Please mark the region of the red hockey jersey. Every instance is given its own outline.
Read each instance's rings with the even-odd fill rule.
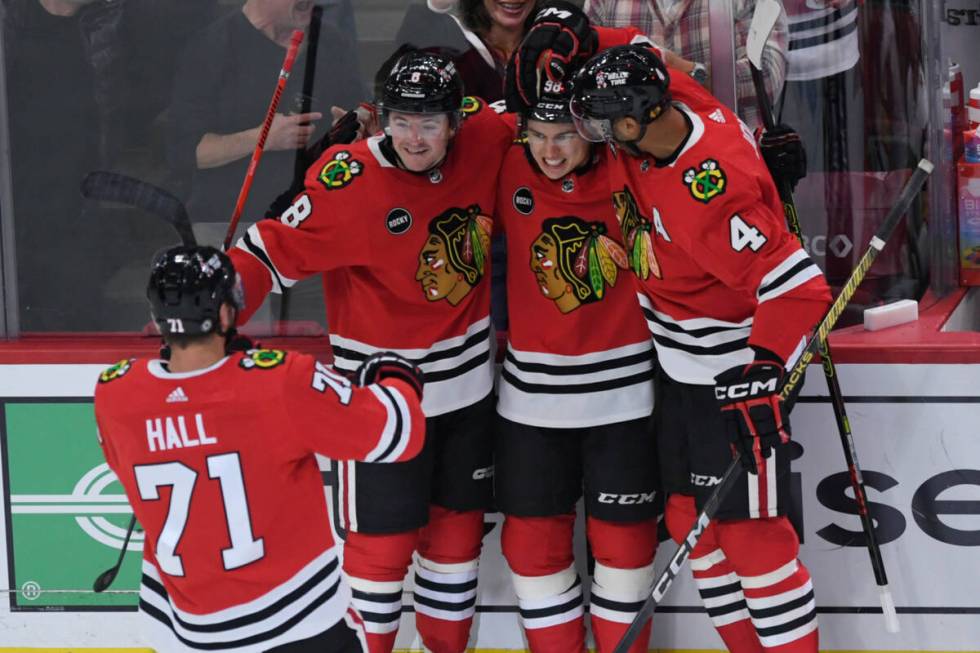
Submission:
[[[642,418],[652,412],[653,345],[637,303],[609,194],[604,147],[597,147],[596,163],[581,175],[573,174],[554,182],[541,173],[528,161],[523,145],[515,144],[509,151],[500,174],[496,216],[506,234],[508,250],[507,287],[510,323],[506,356],[498,389],[498,413],[517,423],[553,428],[585,427]]]
[[[351,593],[343,577],[331,533],[321,475],[313,452],[340,459],[398,463],[420,452],[426,423],[414,391],[404,382],[391,379],[362,388],[307,355],[275,350],[255,350],[228,356],[210,368],[188,373],[170,373],[163,361],[125,360],[102,373],[95,394],[96,418],[105,458],[119,479],[146,534],[140,604],[157,650],[211,649],[241,653],[256,652],[318,634],[345,616]]]
[[[640,289],[639,298],[655,341],[661,368],[675,380],[695,384],[713,384],[715,375],[733,366],[750,362],[755,357],[749,345],[762,346],[790,361],[810,328],[816,324],[829,303],[829,290],[822,274],[787,228],[776,189],[747,128],[725,106],[699,106],[696,111],[685,105],[683,88],[674,90],[675,105],[691,121],[692,131],[672,160],[659,163],[651,157],[637,158],[621,153],[614,163],[610,179],[624,243]]]
[[[264,220],[252,226],[230,255],[245,285],[247,310],[243,319],[256,309],[270,288],[276,291],[312,274],[323,273],[330,337],[337,368],[351,371],[367,356],[379,350],[392,350],[414,361],[425,372],[426,386],[423,404],[427,417],[470,406],[492,391],[493,365],[489,311],[490,242],[497,176],[503,156],[513,137],[513,127],[475,97],[466,99],[463,122],[442,167],[420,176],[396,167],[382,146],[383,136],[331,148],[308,172],[305,190],[278,220]]]

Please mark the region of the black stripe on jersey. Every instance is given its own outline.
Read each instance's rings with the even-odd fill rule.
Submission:
[[[591,604],[605,608],[612,611],[631,614],[639,611],[646,601],[642,600],[633,602],[621,602],[612,600],[593,593],[590,599]]]
[[[734,602],[713,607],[706,610],[709,617],[714,618],[718,617],[747,608],[747,602],[743,599]]]
[[[414,582],[416,586],[425,588],[434,591],[448,593],[463,593],[477,588],[477,578],[459,583],[438,583],[425,578],[416,573]]]
[[[401,609],[387,613],[373,612],[358,609],[358,613],[364,621],[368,622],[385,624],[399,620],[401,615]]]
[[[573,375],[593,373],[629,366],[640,363],[653,360],[655,351],[650,350],[627,356],[587,364],[569,365],[555,365],[544,363],[534,363],[522,361],[516,358],[511,350],[506,351],[506,360],[510,362],[521,371],[531,373],[542,373],[555,376],[562,375]]]
[[[557,605],[543,608],[529,609],[520,608],[519,611],[522,618],[526,620],[559,615],[570,611],[583,604],[583,597],[580,592],[567,602]]]
[[[393,603],[400,602],[402,598],[402,593],[400,590],[395,592],[385,593],[381,593],[367,592],[352,588],[352,598],[378,603]]]
[[[768,608],[756,609],[749,608],[749,612],[753,618],[759,619],[777,616],[803,606],[808,602],[814,599],[814,593],[812,589],[809,592],[791,601]]]
[[[404,437],[404,422],[401,408],[395,399],[390,389],[383,385],[379,385],[380,390],[387,398],[395,415],[396,421],[392,436],[388,446],[381,455],[375,458],[375,461],[385,461],[390,454],[395,450]]]
[[[857,22],[855,21],[847,25],[832,32],[824,34],[817,35],[803,39],[791,40],[789,47],[790,51],[830,43],[841,39],[853,32],[857,29]]]
[[[435,609],[453,612],[459,612],[467,610],[475,606],[476,596],[471,597],[465,600],[457,602],[449,602],[437,600],[415,593],[413,597],[415,604],[420,604]]]
[[[789,622],[775,626],[763,628],[756,627],[757,634],[761,637],[769,637],[794,630],[808,623],[816,618],[816,611],[812,610],[806,614]]]
[[[253,242],[247,230],[244,235],[243,240],[248,252],[252,254],[262,262],[268,269],[274,277],[280,289],[285,289],[286,287],[281,278],[278,272],[265,251]]]
[[[707,599],[714,598],[742,591],[742,587],[740,581],[736,581],[730,584],[711,588],[701,589],[698,590],[702,599]]]
[[[479,343],[488,339],[489,335],[489,327],[488,327],[468,337],[462,344],[447,349],[430,352],[420,359],[408,359],[415,365],[420,365],[459,356]],[[358,361],[364,361],[370,354],[332,344],[332,350],[335,357]]]
[[[654,339],[658,345],[673,349],[680,350],[695,355],[704,356],[721,355],[736,352],[748,347],[748,337],[737,340],[712,346],[704,346],[692,345],[678,342],[660,334],[653,334]]]
[[[853,3],[848,7],[843,9],[839,8],[824,16],[810,19],[794,23],[789,23],[790,33],[808,30],[828,26],[850,14],[857,11],[857,4]]]
[[[648,322],[654,322],[661,326],[665,329],[673,332],[687,335],[695,338],[699,338],[720,333],[742,330],[750,327],[750,325],[715,326],[692,329],[686,329],[678,324],[660,319],[649,307],[641,306],[642,310]]]
[[[272,604],[261,610],[247,615],[226,621],[207,624],[194,624],[183,621],[175,613],[174,617],[179,625],[190,632],[217,632],[246,626],[271,617],[285,608],[293,604],[299,599],[336,570],[338,563],[337,558],[333,558],[330,562],[301,585]],[[143,585],[169,602],[169,597],[164,586],[145,574],[141,577]]]
[[[522,391],[531,394],[580,394],[612,390],[648,381],[654,378],[655,371],[651,369],[629,376],[595,382],[578,384],[566,384],[556,385],[524,382],[507,369],[503,367],[502,376],[509,384]]]
[[[457,377],[478,367],[490,360],[490,350],[484,352],[464,363],[448,370],[430,372],[423,370],[424,382],[429,383],[444,381]]]
[[[302,621],[311,613],[334,596],[340,585],[339,577],[327,590],[294,615],[279,625],[265,632],[241,639],[232,641],[216,642],[196,642],[189,640],[176,631],[169,616],[154,606],[141,599],[139,603],[140,609],[149,616],[156,619],[172,630],[175,637],[187,647],[202,650],[218,650],[248,646],[262,642],[283,634]]]
[[[785,283],[794,276],[804,270],[814,265],[813,261],[808,256],[799,261],[776,279],[765,286],[759,288],[757,296],[762,297],[776,289]]]

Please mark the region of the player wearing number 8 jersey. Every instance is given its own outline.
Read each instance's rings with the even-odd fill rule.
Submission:
[[[227,256],[210,247],[179,247],[166,251],[155,263],[148,290],[154,316],[172,352],[169,360],[125,360],[104,371],[95,392],[96,418],[105,459],[117,475],[146,534],[140,600],[147,637],[158,651],[220,650],[241,653],[359,652],[368,650],[361,620],[351,606],[351,591],[341,571],[314,451],[335,458],[387,463],[407,460],[420,452],[424,437],[420,374],[410,363],[389,353],[368,358],[354,382],[307,355],[276,350],[226,351],[226,341],[241,303],[233,268]]]

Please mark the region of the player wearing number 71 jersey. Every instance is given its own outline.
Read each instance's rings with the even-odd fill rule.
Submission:
[[[421,411],[422,376],[411,363],[387,351],[364,360],[352,381],[306,355],[278,350],[227,351],[227,345],[242,296],[230,259],[212,247],[181,247],[166,251],[155,261],[147,290],[154,318],[172,352],[169,360],[124,360],[102,373],[95,394],[96,418],[105,458],[118,477],[146,534],[140,600],[148,639],[159,652],[214,650],[238,653],[362,652],[368,649],[359,617],[351,607],[351,592],[343,576],[331,532],[321,478],[314,451],[338,459],[352,459],[383,463],[404,461],[417,455],[423,444],[425,419]]]

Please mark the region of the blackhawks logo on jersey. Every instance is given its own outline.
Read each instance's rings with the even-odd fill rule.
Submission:
[[[628,187],[613,193],[613,203],[625,242],[629,266],[642,281],[648,279],[651,273],[658,279],[663,279],[661,268],[655,253],[651,236],[652,225],[650,220],[640,213],[634,197]]]
[[[601,222],[590,222],[574,216],[547,219],[542,222],[542,231],[531,245],[530,267],[543,296],[554,301],[558,309],[564,314],[570,313],[582,305],[604,299],[606,288],[615,286],[618,276],[618,271],[629,267],[627,254],[621,245],[606,235],[606,226]]]
[[[121,377],[127,373],[132,368],[133,359],[123,359],[102,372],[99,377],[99,383],[107,383]]]
[[[490,235],[492,231],[492,220],[482,213],[478,204],[463,208],[450,208],[431,220],[428,226],[429,235],[418,256],[418,265],[415,278],[420,284],[426,299],[431,303],[444,299],[452,306],[458,305],[483,278],[490,251]]]
[[[286,359],[286,352],[281,350],[261,349],[253,349],[246,352],[239,362],[240,367],[247,370],[256,369],[271,369],[284,363]]]
[[[693,198],[700,202],[707,204],[715,197],[724,193],[727,185],[727,177],[716,161],[712,159],[707,159],[700,164],[699,168],[690,168],[684,172],[683,181],[688,188]]]
[[[324,165],[317,177],[327,190],[335,190],[343,188],[353,182],[355,177],[361,174],[363,167],[362,163],[351,158],[350,152],[343,150],[336,153],[333,158]]]
[[[484,107],[482,101],[475,97],[471,96],[466,96],[462,99],[461,110],[464,118],[477,113]]]

